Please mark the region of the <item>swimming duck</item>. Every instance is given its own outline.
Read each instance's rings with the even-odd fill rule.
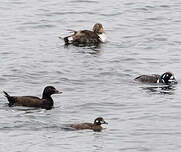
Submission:
[[[108,124],[107,121],[106,123],[102,117],[99,117],[95,119],[94,122],[95,123],[87,123],[73,124],[69,126],[71,127],[78,130],[89,129],[93,130],[94,131],[101,131],[102,129],[101,123],[102,124]]]
[[[73,30],[74,34],[71,35],[64,38],[65,45],[72,44],[76,46],[89,46],[94,45],[96,46],[102,42],[102,43],[106,42],[106,36],[104,32],[104,29],[102,25],[103,24],[97,23],[93,26],[93,31],[88,30],[74,31]],[[59,38],[61,38],[60,36]]]
[[[137,81],[147,83],[156,83],[171,84],[176,84],[177,82],[175,78],[173,73],[169,72],[166,72],[161,75],[156,74],[150,75],[142,75],[134,79]]]
[[[51,97],[52,94],[59,94],[63,93],[57,90],[52,86],[48,86],[46,87],[45,87],[43,92],[42,99],[38,98],[40,97],[30,96],[10,96],[7,92],[3,91],[6,98],[8,99],[9,103],[9,107],[14,106],[21,106],[34,107],[38,107],[49,110],[50,109],[53,107],[54,103],[53,99]]]

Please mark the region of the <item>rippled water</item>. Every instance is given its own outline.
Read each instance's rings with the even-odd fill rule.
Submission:
[[[72,0],[62,1],[34,0],[30,1],[22,0],[2,0],[0,4],[0,59],[1,63],[0,70],[0,82],[1,90],[5,90],[13,95],[30,95],[41,96],[43,88],[47,85],[53,85],[64,93],[61,95],[54,95],[55,108],[49,111],[38,109],[19,107],[8,108],[6,98],[1,94],[0,99],[0,151],[3,152],[42,152],[49,151],[54,152],[61,151],[68,152],[72,151],[79,152],[100,152],[104,151],[108,152],[113,151],[130,152],[147,151],[160,152],[178,152],[181,147],[181,104],[180,99],[181,85],[181,71],[180,67],[181,63],[181,2],[178,0],[171,1],[171,0],[160,1],[152,0],[148,1],[140,0],[101,1],[95,0]],[[65,48],[62,40],[58,39],[58,36],[65,36],[69,34],[68,29],[91,29],[95,22],[99,22],[103,24],[109,40],[95,51],[89,48],[80,48],[72,46]],[[150,74],[154,73],[161,74],[166,71],[172,71],[179,83],[171,88],[167,89],[150,85],[145,85],[133,82],[133,79],[140,74]],[[81,122],[92,122],[97,116],[102,116],[110,124],[102,126],[105,128],[102,132],[95,132],[87,130],[79,131],[73,131],[64,129],[66,124]]]

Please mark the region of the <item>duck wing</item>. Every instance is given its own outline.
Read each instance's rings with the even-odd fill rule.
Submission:
[[[37,97],[31,96],[12,96],[15,100],[14,104],[17,105],[19,105],[31,107],[41,107],[45,101],[44,100],[46,99],[41,99]]]
[[[71,127],[79,130],[82,129],[92,129],[93,124],[91,123],[81,123],[79,124],[73,124],[69,126]]]
[[[142,75],[134,79],[136,80],[136,81],[148,83],[157,83],[158,79],[159,79],[159,75]]]
[[[91,45],[95,45],[99,43],[100,41],[99,36],[95,33],[91,31],[87,30],[82,30],[84,31],[80,31],[74,34],[73,38],[74,40],[73,39],[73,44],[78,44]]]
[[[40,98],[35,96],[23,96],[21,97],[25,97],[33,99],[39,99],[40,101]]]
[[[65,44],[72,44],[76,46],[81,46],[98,45],[100,43],[100,39],[98,35],[92,31],[87,30],[84,30],[80,31],[74,31],[74,34],[64,38]]]

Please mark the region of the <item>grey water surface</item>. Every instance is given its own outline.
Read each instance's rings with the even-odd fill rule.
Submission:
[[[109,0],[107,1],[95,0],[0,0],[0,89],[1,93],[0,98],[0,152],[179,152],[181,149],[181,0],[151,0],[147,1],[143,0]],[[108,38],[108,42],[95,49],[87,47],[73,47],[75,46],[64,47],[64,42],[57,37],[70,34],[69,29],[77,30],[84,29],[92,29],[92,26],[98,22],[102,23]],[[55,105],[53,109],[49,110],[21,107],[7,107],[7,100],[2,93],[3,89],[12,95],[32,95],[41,97],[43,88],[48,85],[54,86],[59,90],[64,92],[60,95],[53,95]],[[161,74],[169,70],[174,73],[179,84],[170,88],[159,86],[142,84],[134,82],[134,78],[142,74]],[[97,116],[102,116],[109,124],[103,125],[104,129],[102,132],[94,132],[89,130],[75,131],[66,129],[67,124],[83,122],[92,122]]]

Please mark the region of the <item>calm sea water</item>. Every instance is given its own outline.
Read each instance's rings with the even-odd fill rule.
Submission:
[[[69,0],[65,1],[34,0],[30,1],[22,0],[1,0],[0,5],[0,60],[1,64],[0,69],[0,91],[5,90],[13,95],[30,95],[41,96],[43,88],[48,85],[54,85],[58,90],[63,91],[63,95],[54,95],[55,108],[49,111],[38,109],[19,107],[8,108],[6,97],[1,93],[0,98],[0,152],[56,152],[60,151],[67,152],[141,152],[178,152],[181,148],[181,67],[181,1],[177,0],[168,0],[160,1],[152,0],[148,1],[142,0],[112,0],[108,1],[88,0]],[[65,36],[71,33],[67,29],[81,30],[82,29],[92,29],[92,26],[98,22],[103,24],[108,38],[108,42],[95,50],[82,47],[80,48],[72,46],[65,48],[62,40],[58,39],[58,36]],[[175,86],[169,89],[165,89],[151,85],[145,85],[133,82],[133,79],[137,76],[143,74],[161,74],[167,71],[172,71],[179,83]],[[92,122],[97,116],[102,116],[110,124],[102,126],[105,128],[102,132],[95,132],[87,130],[79,131],[73,131],[65,129],[66,124],[85,122]]]

